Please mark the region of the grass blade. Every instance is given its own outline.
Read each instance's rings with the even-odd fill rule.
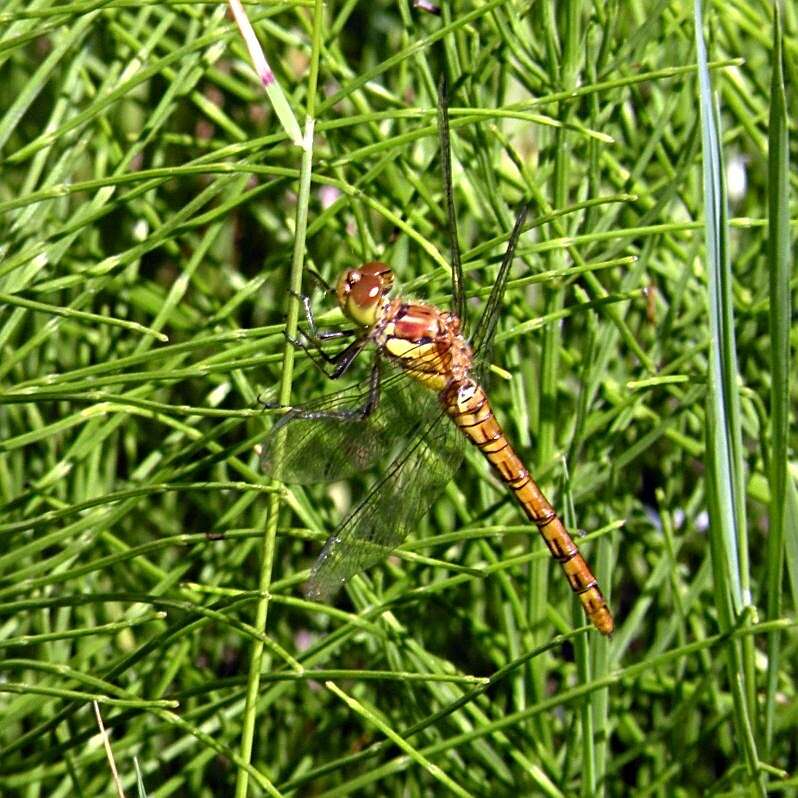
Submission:
[[[749,604],[746,521],[744,511],[744,486],[738,376],[728,235],[728,216],[718,115],[713,96],[703,36],[702,5],[700,0],[695,0],[694,11],[702,132],[704,201],[710,340],[706,428],[707,494],[710,524],[709,533],[717,608],[721,630],[728,633],[736,624],[744,605]],[[751,781],[764,796],[754,733],[753,666],[750,649],[730,640],[727,648],[729,679],[734,702],[735,722]]]
[[[277,117],[292,142],[300,147],[311,146],[311,142],[307,142],[302,135],[299,124],[287,99],[268,62],[244,8],[239,0],[229,0],[229,4],[247,48],[255,70],[271,102]]]
[[[789,511],[787,485],[788,478],[790,394],[791,265],[789,217],[789,132],[783,69],[782,34],[779,3],[774,4],[773,53],[770,117],[768,132],[768,190],[769,212],[768,257],[770,281],[769,291],[770,307],[769,319],[771,364],[770,497],[770,523],[767,558],[767,618],[777,618],[782,610],[782,589],[785,540],[789,535],[795,542],[798,530],[788,527],[788,521],[796,519]],[[775,704],[782,639],[780,632],[773,632],[768,639],[768,673],[765,712],[765,752],[771,748],[776,708]],[[798,564],[792,562],[793,571]]]

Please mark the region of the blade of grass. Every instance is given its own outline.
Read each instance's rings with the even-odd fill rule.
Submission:
[[[434,778],[456,795],[468,798],[471,794],[454,781],[437,765],[430,761],[393,729],[372,710],[344,692],[333,681],[326,681],[325,686],[348,705],[354,712],[363,717],[381,731],[411,759],[424,769]]]
[[[286,328],[290,338],[296,335],[299,312],[299,303],[306,244],[306,237],[313,159],[313,136],[315,121],[315,108],[323,19],[323,0],[316,0],[314,11],[311,67],[308,82],[304,143],[301,161],[290,282],[292,294],[289,301]],[[270,500],[267,524],[263,536],[259,585],[264,597],[259,601],[256,610],[255,629],[265,630],[268,615],[271,580],[281,499],[279,493],[274,493]],[[264,644],[257,642],[253,646],[246,691],[246,703],[243,719],[239,757],[247,764],[251,763],[261,671],[263,666]],[[289,404],[293,372],[294,347],[286,340],[279,393],[279,404]],[[235,792],[236,798],[246,798],[249,778],[247,769],[238,770]]]
[[[281,87],[269,65],[265,55],[247,15],[240,0],[229,0],[229,4],[250,55],[255,71],[271,102],[277,117],[288,136],[294,144],[301,147],[308,146],[312,147],[312,141],[303,138],[299,125]]]
[[[779,3],[774,3],[773,56],[768,135],[768,197],[769,209],[768,258],[770,281],[769,291],[770,307],[769,319],[771,368],[771,424],[769,440],[770,474],[770,521],[767,556],[767,618],[774,619],[782,612],[782,589],[785,539],[789,535],[795,540],[796,528],[788,529],[787,487],[789,458],[790,391],[791,267],[789,216],[789,132],[783,69],[782,34]],[[782,638],[781,632],[773,632],[768,639],[768,667],[765,709],[765,735],[764,752],[767,757],[773,741]]]
[[[731,273],[728,237],[728,217],[718,116],[713,96],[704,41],[701,0],[695,0],[694,15],[702,131],[705,232],[710,334],[711,338],[708,383],[706,426],[706,464],[708,476],[709,537],[712,556],[716,602],[721,631],[727,632],[735,626],[744,606],[750,604],[742,458],[742,446]],[[751,785],[761,796],[765,794],[755,736],[753,665],[749,647],[730,640],[727,649],[729,682],[734,702],[734,718]]]

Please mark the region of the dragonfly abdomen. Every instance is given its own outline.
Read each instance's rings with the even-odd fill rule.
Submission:
[[[477,446],[512,491],[527,516],[538,528],[553,558],[559,562],[573,591],[577,593],[587,615],[599,631],[606,635],[611,634],[614,628],[613,618],[595,577],[553,508],[529,473],[509,442],[494,414],[484,390],[471,379],[452,382],[440,396],[446,411],[467,438]]]

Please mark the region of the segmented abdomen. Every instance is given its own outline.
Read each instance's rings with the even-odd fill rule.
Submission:
[[[587,615],[596,628],[607,636],[614,631],[614,621],[606,601],[590,568],[552,507],[513,449],[494,415],[484,390],[470,379],[451,385],[440,395],[446,411],[460,429],[482,452],[513,492],[528,518],[537,526],[551,554],[560,564],[573,591],[577,593]]]

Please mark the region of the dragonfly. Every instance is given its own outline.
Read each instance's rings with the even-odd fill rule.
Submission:
[[[466,441],[476,446],[507,486],[530,522],[535,525],[593,625],[606,636],[614,631],[614,619],[595,576],[557,514],[513,448],[495,416],[482,381],[484,358],[495,334],[504,291],[527,213],[526,204],[518,212],[495,282],[470,341],[464,328],[465,293],[452,190],[451,152],[445,82],[441,81],[438,94],[438,131],[452,267],[452,308],[448,310],[394,293],[394,273],[389,265],[375,260],[343,271],[335,288],[339,307],[353,329],[323,332],[317,328],[308,296],[302,298],[309,331],[290,341],[307,353],[331,380],[341,378],[361,354],[370,349],[373,357],[367,381],[287,412],[276,423],[260,454],[263,472],[284,482],[303,484],[342,480],[376,464],[389,462],[382,476],[327,540],[313,568],[304,593],[311,599],[327,601],[354,575],[382,561],[415,529],[462,462]],[[324,350],[328,341],[348,337],[353,340],[334,356]]]

